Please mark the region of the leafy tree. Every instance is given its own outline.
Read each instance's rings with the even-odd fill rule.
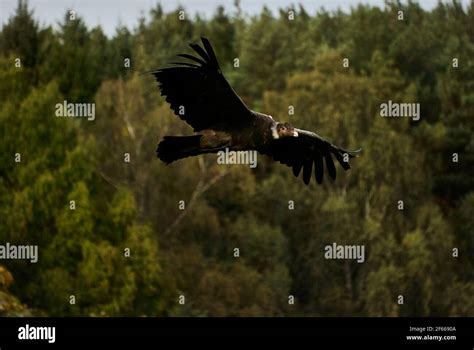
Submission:
[[[26,1],[19,1],[17,10],[0,31],[0,218],[0,242],[39,245],[39,262],[5,260],[0,270],[0,311],[1,315],[114,316],[473,316],[473,238],[473,95],[474,37],[472,4],[440,3],[430,11],[413,2],[388,1],[383,8],[360,5],[347,12],[322,10],[310,15],[302,6],[283,8],[273,12],[266,8],[250,18],[236,0],[234,16],[219,6],[211,18],[194,17],[181,7],[167,13],[157,4],[132,30],[119,25],[113,37],[106,37],[100,27],[87,28],[82,18],[71,19],[68,11],[57,29],[39,25]],[[154,78],[140,73],[166,65],[201,36],[208,36],[214,45],[226,77],[251,108],[271,114],[275,118],[318,133],[347,148],[362,146],[363,152],[348,172],[339,171],[335,183],[326,178],[322,186],[304,187],[285,167],[259,155],[257,168],[218,165],[214,154],[165,165],[155,158],[156,145],[164,135],[192,134],[191,128],[176,118],[158,92]],[[95,121],[55,117],[55,105],[64,102],[96,102]],[[421,104],[421,120],[380,117],[380,107],[388,101]],[[365,262],[324,258],[325,247],[334,243],[365,246]]]

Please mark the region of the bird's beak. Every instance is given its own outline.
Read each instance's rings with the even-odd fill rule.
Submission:
[[[297,131],[293,131],[293,137],[298,137],[299,135]]]

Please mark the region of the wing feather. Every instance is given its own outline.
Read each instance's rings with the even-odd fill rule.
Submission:
[[[335,167],[334,162],[330,153],[329,153],[325,155],[325,159],[326,165],[328,172],[329,176],[334,180],[336,179],[336,171]]]
[[[197,52],[206,62],[210,61],[210,59],[208,55],[199,45],[192,43],[190,43],[189,46]]]
[[[344,170],[350,169],[349,162],[344,162],[343,156],[346,152],[350,158],[356,157],[360,150],[350,152],[335,146],[318,135],[304,130],[296,129],[298,133],[298,137],[285,137],[273,140],[268,148],[263,153],[271,156],[273,159],[293,168],[293,173],[295,177],[299,176],[301,169],[303,169],[303,180],[305,184],[309,184],[313,165],[314,163],[314,176],[317,183],[321,184],[324,177],[324,163],[326,163],[326,169],[330,178],[336,180],[336,169],[332,155],[334,155]]]
[[[293,166],[293,173],[295,177],[298,177],[301,171],[303,164],[301,163],[295,163]]]
[[[202,60],[201,59],[188,54],[179,54],[176,56],[186,58],[196,62],[202,65],[206,65],[206,62]]]
[[[303,180],[306,185],[308,185],[310,181],[311,177],[313,163],[312,162],[309,158],[305,163],[303,169]]]
[[[322,156],[319,154],[318,153],[315,157],[315,177],[318,184],[321,184],[323,180],[324,172],[323,167],[323,163]]]
[[[217,58],[211,45],[208,39],[204,37],[201,38],[201,39],[205,49],[210,59],[210,63],[213,64],[215,68],[219,69],[219,65],[217,59]]]
[[[199,57],[184,53],[177,56],[193,61],[193,63],[185,62],[175,62],[176,66],[156,70],[151,72],[157,81],[161,94],[169,104],[175,115],[185,121],[193,127],[194,131],[209,129],[228,131],[240,127],[248,125],[253,121],[254,115],[235,92],[221,73],[215,54],[210,43],[206,38],[202,38],[203,48],[196,44],[190,44],[191,48],[197,53]]]

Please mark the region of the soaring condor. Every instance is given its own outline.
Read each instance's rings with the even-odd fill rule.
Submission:
[[[336,170],[332,156],[333,154],[344,170],[350,169],[349,159],[356,156],[361,151],[347,151],[332,144],[315,133],[295,128],[288,123],[277,122],[271,116],[250,110],[232,88],[223,75],[210,42],[205,38],[201,38],[203,47],[192,43],[191,47],[198,55],[181,54],[177,55],[192,62],[172,62],[174,66],[157,70],[151,72],[158,82],[161,92],[176,115],[194,128],[195,136],[165,136],[158,146],[157,157],[167,164],[182,158],[208,153],[215,153],[227,149],[237,151],[255,150],[262,154],[270,156],[275,160],[292,168],[296,178],[303,169],[303,182],[309,184],[313,166],[316,181],[321,184],[324,176],[323,163],[325,163],[328,174],[334,180],[336,176]]]

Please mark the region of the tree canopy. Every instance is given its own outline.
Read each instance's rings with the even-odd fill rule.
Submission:
[[[211,18],[181,16],[181,8],[166,13],[158,4],[133,30],[118,25],[114,37],[107,37],[100,27],[88,28],[79,14],[73,20],[67,12],[57,28],[41,25],[26,1],[19,1],[16,13],[6,22],[0,33],[0,243],[39,245],[38,263],[20,260],[0,260],[0,315],[101,316],[474,316],[474,216],[474,6],[440,2],[429,12],[413,2],[388,1],[383,8],[359,5],[348,11],[308,13],[303,7],[282,8],[275,14],[264,8],[260,14],[248,18],[238,6],[234,15],[219,7]],[[164,135],[191,134],[191,129],[176,118],[156,88],[153,78],[140,73],[162,67],[201,35],[211,39],[225,76],[250,107],[337,141],[339,145],[362,146],[363,153],[350,172],[343,174],[333,183],[307,188],[281,165],[259,156],[257,168],[218,165],[212,154],[166,166],[155,158],[155,146]],[[388,100],[421,104],[421,119],[380,118],[380,105]],[[365,246],[365,262],[325,259],[324,248],[333,243]],[[95,120],[56,117],[55,104],[64,102],[95,103]]]

